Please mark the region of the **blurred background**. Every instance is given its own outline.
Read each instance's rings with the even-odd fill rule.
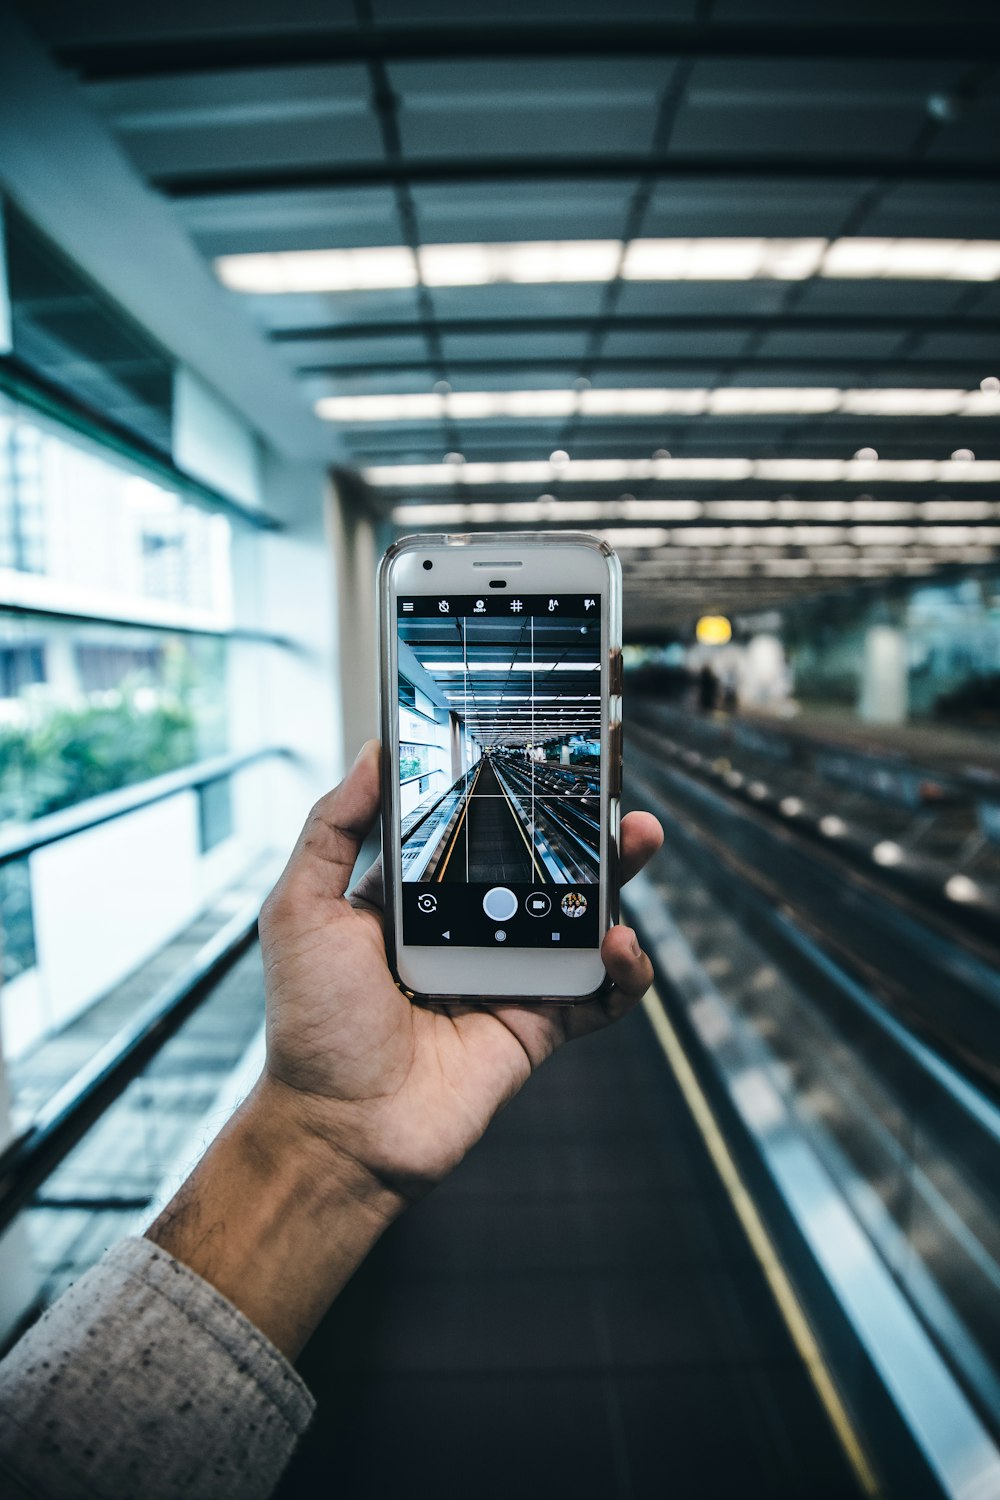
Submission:
[[[621,553],[625,577],[626,803],[658,812],[668,844],[625,901],[658,973],[643,1012],[553,1062],[447,1185],[392,1231],[334,1309],[302,1360],[321,1407],[284,1492],[386,1497],[417,1481],[442,1496],[951,1496],[982,1500],[1000,1493],[1000,29],[991,4],[841,0],[541,0],[460,7],[449,0],[183,0],[137,7],[114,0],[0,0],[0,1335],[8,1340],[116,1240],[143,1228],[253,1081],[264,1046],[255,916],[312,800],[336,780],[376,724],[374,567],[391,540],[410,531],[573,529],[600,533]]]

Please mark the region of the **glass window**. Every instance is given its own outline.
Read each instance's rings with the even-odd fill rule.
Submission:
[[[232,618],[230,569],[231,525],[228,518],[210,510],[36,413],[0,396],[0,602],[104,615],[115,614],[211,629],[229,628]]]
[[[86,406],[134,433],[169,456],[173,402],[173,364],[166,352],[10,204],[3,205],[13,347],[18,359],[53,385],[68,391]]]
[[[224,639],[163,633],[110,624],[23,620],[0,614],[0,821],[25,821],[227,751],[226,680],[228,645]]]
[[[233,831],[233,814],[231,778],[227,776],[206,783],[198,788],[199,830],[200,852],[205,854],[229,838]]]
[[[0,957],[2,961],[2,982],[9,982],[34,967],[36,960],[35,938],[32,909],[28,859],[17,859],[0,866]]]

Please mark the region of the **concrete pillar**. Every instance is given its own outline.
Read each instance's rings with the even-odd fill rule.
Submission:
[[[906,640],[903,632],[891,626],[878,625],[870,628],[865,636],[860,699],[858,710],[860,718],[866,722],[888,724],[905,722],[908,716],[908,686]]]
[[[77,670],[70,631],[64,627],[45,631],[45,673],[47,685],[61,701],[75,702],[81,691],[80,678]]]
[[[449,713],[451,770],[451,783],[456,782],[463,774],[465,770],[465,759],[464,728],[459,717],[455,712]]]
[[[771,634],[760,634],[752,638],[734,664],[738,699],[741,705],[752,708],[779,709],[787,702],[789,691],[789,675],[782,642]]]
[[[377,643],[376,638],[376,573],[378,560],[374,525],[359,485],[347,476],[336,474],[329,502],[327,533],[334,566],[342,699],[343,764],[349,766],[365,741],[378,733]]]

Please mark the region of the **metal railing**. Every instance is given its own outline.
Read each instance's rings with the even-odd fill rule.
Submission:
[[[251,752],[213,757],[141,782],[90,798],[71,807],[44,815],[30,822],[11,826],[0,833],[0,866],[29,855],[39,849],[174,796],[183,791],[197,788],[230,776],[264,759],[272,757],[290,757],[293,753],[281,747],[264,747]]]
[[[174,977],[81,1068],[49,1100],[27,1128],[0,1153],[0,1234],[81,1138],[206,997],[255,940],[259,903],[254,900],[222,927]],[[292,754],[281,747],[265,747],[252,752],[215,757],[132,786],[111,792],[0,833],[0,865],[28,856],[35,851],[184,792],[226,778],[262,760]]]
[[[136,1077],[256,940],[259,903],[253,900],[205,943],[195,956],[51,1098],[27,1128],[0,1155],[0,1234],[29,1202],[34,1192],[52,1173],[95,1122]]]

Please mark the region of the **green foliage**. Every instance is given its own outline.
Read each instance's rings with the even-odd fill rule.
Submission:
[[[0,725],[0,821],[25,821],[72,805],[87,798],[127,786],[188,764],[197,757],[195,718],[189,708],[173,697],[159,697],[153,706],[137,708],[133,691],[94,695],[87,703],[71,706],[52,705],[31,713],[26,723]]]
[[[400,781],[422,774],[425,768],[421,757],[414,754],[400,753]]]

